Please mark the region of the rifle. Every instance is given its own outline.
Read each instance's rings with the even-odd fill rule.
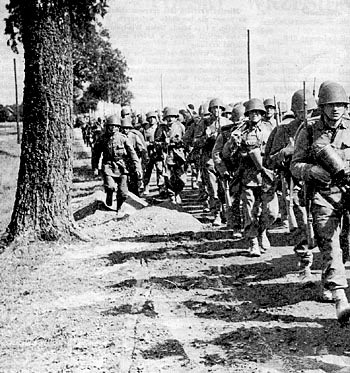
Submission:
[[[286,180],[286,176],[284,172],[281,172],[282,194],[282,198],[286,201],[287,207],[287,212],[289,231],[290,232],[291,232],[299,227],[298,226],[294,212],[293,205],[294,205],[293,198],[293,193],[294,183],[292,177],[291,178],[289,188],[289,195],[288,197],[288,192]]]
[[[276,109],[275,108],[276,112],[276,116],[275,116],[276,118],[277,126],[279,126],[281,121],[280,113],[279,108],[277,105],[276,101],[276,97],[274,95],[274,105]]]
[[[314,235],[312,223],[313,223],[312,217],[310,209],[311,209],[311,201],[309,197],[310,191],[310,184],[309,186],[307,182],[304,182],[303,189],[304,187],[304,201],[306,212],[306,231],[307,237],[308,249],[311,250],[314,248]],[[307,110],[306,91],[305,80],[303,83],[303,114],[304,118],[303,119],[305,128],[307,128],[308,124],[307,119]]]

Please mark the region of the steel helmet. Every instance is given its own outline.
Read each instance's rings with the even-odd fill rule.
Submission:
[[[291,104],[291,110],[294,112],[302,111],[304,107],[304,93],[302,89],[295,92],[292,97]],[[311,93],[310,93],[307,89],[305,93],[306,99],[306,109],[309,110],[313,110],[317,108],[317,105],[315,100]]]
[[[232,119],[234,122],[238,121],[243,117],[245,112],[245,108],[243,104],[242,103],[238,103],[234,105],[232,109]]]
[[[344,87],[339,84],[335,82],[329,82],[331,83],[321,85],[321,87],[319,93],[319,98],[318,105],[320,106],[328,104],[337,103],[349,104],[349,99],[346,93]]]
[[[200,116],[202,116],[210,114],[209,109],[208,103],[202,103],[200,106],[198,111]]]
[[[214,107],[221,107],[222,110],[225,110],[225,107],[222,101],[218,98],[213,98],[215,99],[210,100],[209,105],[209,111]]]
[[[123,128],[131,128],[129,129],[133,128],[132,122],[130,117],[124,117],[126,118],[122,118],[121,121],[120,127]]]
[[[141,113],[140,115],[139,113],[138,120],[138,124],[142,124],[141,125],[145,123],[148,123],[146,119],[147,119],[145,114]]]
[[[263,114],[267,113],[266,112],[265,107],[263,103],[260,99],[256,98],[253,98],[248,101],[244,103],[245,109],[245,110],[244,114],[246,115],[251,111],[255,110],[259,111]]]
[[[106,120],[106,124],[107,126],[114,125],[120,125],[120,119],[118,115],[111,115],[109,116],[108,116]]]
[[[146,119],[148,119],[152,117],[157,118],[157,114],[153,111],[151,111],[146,114]]]
[[[123,107],[122,107],[121,111],[121,115],[124,116],[130,114],[131,114],[131,108],[129,106],[125,106]]]
[[[319,89],[318,98],[320,93],[320,92],[323,87],[331,83],[335,83],[333,81],[329,80],[322,82],[319,88]]]
[[[263,103],[265,108],[268,106],[270,106],[276,109],[276,108],[275,104],[274,99],[270,98],[266,98],[268,99],[265,99]]]
[[[178,117],[179,115],[179,111],[175,108],[170,107],[166,107],[164,110],[163,114],[164,118],[171,116],[175,116]]]

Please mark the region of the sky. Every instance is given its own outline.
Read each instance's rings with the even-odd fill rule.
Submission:
[[[131,105],[136,109],[144,111],[161,108],[161,90],[164,106],[182,107],[190,102],[197,106],[211,97],[219,97],[226,103],[248,100],[247,47],[247,28],[250,31],[251,85],[252,97],[266,98],[276,96],[277,101],[285,101],[289,104],[294,91],[302,89],[304,79],[310,91],[316,78],[316,90],[323,80],[334,80],[342,84],[350,95],[350,69],[349,64],[350,32],[350,2],[345,0],[159,0],[109,0],[109,11],[103,22],[110,33],[112,45],[123,53],[129,66],[128,75],[132,77],[130,88],[135,97]],[[15,56],[6,45],[6,36],[0,38],[0,52],[2,56],[0,71],[3,88],[0,93],[0,104],[14,103],[13,57],[17,58],[18,82],[20,93],[23,89],[23,56]],[[5,0],[0,0],[0,19],[6,18]]]

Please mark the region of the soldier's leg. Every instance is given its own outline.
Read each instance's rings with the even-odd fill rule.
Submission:
[[[276,193],[272,187],[267,190],[263,191],[261,195],[261,211],[259,229],[259,235],[258,237],[260,246],[263,251],[270,249],[270,243],[266,233],[268,228],[270,228],[277,218],[278,214],[279,207],[278,198]]]
[[[206,164],[207,173],[208,177],[208,181],[207,190],[208,190],[210,210],[214,218],[213,225],[217,225],[217,226],[221,225],[221,219],[220,215],[221,209],[221,205],[218,194],[218,181],[214,166],[212,159],[210,159]]]
[[[129,191],[137,196],[139,196],[139,183],[138,176],[135,170],[131,170],[129,174],[128,181],[128,189]]]
[[[199,197],[201,202],[202,200],[203,204],[203,209],[209,211],[210,211],[209,202],[210,197],[209,196],[210,181],[209,180],[209,172],[204,159],[202,155],[201,162],[201,170],[200,168],[202,182],[200,186],[200,190]]]
[[[117,192],[117,213],[127,198],[128,194],[128,188],[127,175],[122,175],[118,178],[117,179],[117,185],[118,189]]]
[[[324,206],[313,204],[312,210],[315,238],[323,258],[324,276],[324,286],[331,290],[339,288],[347,288],[347,283],[345,274],[345,270],[342,258],[342,252],[340,248],[340,212],[334,209],[328,202],[324,201]]]
[[[186,173],[184,167],[184,165],[180,165],[176,164],[176,165],[172,166],[171,171],[171,176],[170,176],[168,189],[169,195],[173,202],[177,203],[181,203],[181,198],[180,194],[182,191],[185,185],[186,181]]]
[[[232,203],[232,205],[227,214],[227,226],[229,229],[233,229],[237,234],[240,233],[242,227],[241,210],[241,184],[239,183],[235,183],[234,185],[230,185],[230,192]]]
[[[244,237],[248,244],[248,249],[251,256],[260,256],[261,254],[259,246],[258,237],[257,239],[258,234],[259,224],[258,219],[258,215],[260,207],[260,198],[259,193],[261,193],[261,187],[252,187],[242,186],[242,209],[244,225]]]
[[[150,158],[149,162],[147,163],[144,175],[144,183],[145,189],[149,184],[155,164],[156,163],[154,159]]]
[[[168,173],[168,169],[165,165],[164,161],[160,160],[159,159],[156,163],[156,171],[157,181],[157,185],[159,189],[159,194],[161,197],[165,197],[168,195],[167,188]]]
[[[300,275],[302,279],[308,280],[311,274],[311,268],[313,261],[313,255],[312,250],[309,246],[307,235],[307,216],[306,209],[304,203],[303,191],[300,187],[296,186],[293,190],[293,210],[297,221],[298,229],[293,233],[298,240],[298,244],[294,247],[294,251],[298,259],[298,263],[300,272]],[[330,297],[327,294],[325,297],[326,298]]]
[[[340,246],[342,251],[343,257],[343,264],[344,262],[345,264],[349,257],[350,245],[350,211],[348,210],[347,210],[343,212],[341,228],[340,239]]]
[[[114,179],[113,176],[104,174],[103,176],[104,182],[104,186],[106,194],[106,205],[108,206],[112,206],[113,202],[113,194],[117,189],[117,187]]]
[[[329,203],[323,199],[323,197],[317,194],[312,207],[313,222],[316,241],[322,255],[323,263],[323,284],[325,289],[331,290],[336,307],[336,313],[339,323],[348,322],[350,317],[350,307],[344,289],[347,288],[347,282],[343,260],[342,251],[340,247],[340,234],[341,210],[335,208]]]

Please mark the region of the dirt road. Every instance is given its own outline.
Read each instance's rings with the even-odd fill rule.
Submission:
[[[249,258],[242,242],[233,239],[230,231],[211,228],[208,216],[202,214],[194,191],[187,184],[181,211],[170,210],[166,204],[137,209],[128,217],[117,221],[114,212],[104,208],[103,203],[95,198],[101,189],[101,181],[93,178],[89,169],[88,150],[82,147],[78,137],[75,147],[75,174],[73,194],[77,225],[92,238],[90,242],[79,242],[68,245],[42,245],[14,253],[6,252],[0,256],[1,289],[0,294],[0,372],[120,372],[124,373],[189,372],[350,372],[350,349],[349,328],[342,328],[337,324],[333,305],[318,302],[321,263],[318,252],[313,268],[314,280],[306,283],[300,282],[292,248],[296,238],[282,230],[276,229],[270,232],[272,249],[260,258]]]

